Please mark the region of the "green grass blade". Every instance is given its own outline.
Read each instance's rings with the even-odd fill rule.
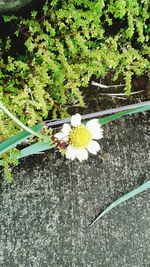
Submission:
[[[24,124],[16,117],[0,102],[0,109],[2,109],[4,113],[5,113],[17,124],[23,129],[28,132],[34,136],[36,136],[40,138],[45,140],[46,138],[46,137],[40,134],[39,134],[32,129],[34,128],[30,128],[28,127]]]
[[[23,131],[13,136],[5,141],[1,143],[0,144],[0,155],[5,152],[11,148],[16,146],[16,145],[21,143],[22,142],[27,138],[29,138],[32,134],[26,131]],[[38,132],[43,128],[43,125],[41,124],[39,124],[31,128],[35,131]]]
[[[108,116],[104,118],[99,119],[100,124],[104,125],[110,122],[120,118],[126,115],[130,115],[135,113],[142,112],[149,110],[150,110],[150,105],[145,105],[147,106],[143,106],[138,108],[131,109],[116,113],[112,115]]]
[[[38,153],[52,148],[56,146],[50,142],[46,142],[38,143],[40,142],[36,143],[25,148],[20,151],[20,155],[19,155],[18,159],[20,159],[24,157],[26,157],[33,154],[37,154]]]
[[[13,147],[14,147],[22,142],[27,138],[29,138],[32,134],[27,131],[22,131],[24,132],[19,133],[16,135],[1,143],[0,146],[0,155],[8,150]],[[120,118],[123,116],[132,114],[134,113],[143,112],[147,110],[150,110],[150,105],[146,105],[141,107],[127,110],[111,115],[101,119],[99,119],[99,122],[103,125]],[[25,148],[24,151],[22,149],[22,154],[21,158],[25,156],[37,153],[51,148],[51,144],[44,141],[40,147],[39,143],[34,144],[29,147]],[[36,132],[40,131],[43,127],[42,123],[37,125],[30,129]],[[0,165],[2,165],[2,161],[0,161]],[[37,152],[34,152],[34,148],[35,150]]]
[[[20,153],[18,157],[16,158],[19,159],[26,157],[30,155],[37,154],[40,152],[46,151],[46,150],[51,149],[56,146],[50,142],[44,142],[40,143],[38,142],[36,143],[31,145],[21,150],[20,149]],[[2,165],[3,161],[4,160],[0,160],[0,166]]]
[[[93,222],[89,225],[87,229],[91,227],[94,224],[107,213],[111,211],[114,208],[124,202],[135,196],[144,191],[148,189],[150,189],[150,180],[148,181],[134,190],[126,194],[115,201],[106,208]]]

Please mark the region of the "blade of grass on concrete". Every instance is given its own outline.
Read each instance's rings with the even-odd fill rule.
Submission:
[[[98,216],[88,227],[87,229],[88,229],[92,226],[101,218],[107,213],[111,211],[111,210],[119,205],[124,202],[135,196],[144,191],[148,189],[150,189],[150,180],[148,181],[134,190],[126,194],[118,199],[112,203],[101,213]]]
[[[40,143],[36,143],[29,146],[25,148],[20,151],[20,155],[19,155],[18,159],[20,159],[33,154],[38,154],[40,152],[45,151],[54,147],[56,146],[50,142],[42,142]]]
[[[138,108],[131,109],[116,113],[112,115],[108,116],[104,118],[99,119],[100,124],[104,125],[110,122],[120,118],[126,115],[130,115],[136,113],[143,112],[149,110],[150,110],[150,105],[145,105],[147,106],[143,106]]]
[[[19,159],[26,157],[30,155],[37,154],[41,152],[45,151],[49,149],[51,149],[56,146],[50,142],[38,142],[36,143],[35,143],[21,150],[20,151],[19,156],[16,158]],[[2,165],[3,161],[4,160],[0,160],[0,166]]]
[[[14,147],[18,144],[19,144],[27,138],[31,136],[31,133],[27,132],[28,131],[24,131],[12,137],[5,141],[0,144],[0,155],[10,149],[10,148]],[[143,112],[147,110],[150,110],[150,105],[146,105],[138,108],[127,110],[111,115],[101,119],[99,119],[99,122],[103,125],[120,118],[123,116],[132,114],[134,113]],[[31,155],[32,149],[33,149],[33,154],[40,152],[40,151],[44,151],[46,146],[48,147],[48,144],[47,142],[43,142],[43,150],[41,150],[42,149],[42,145],[40,146],[36,144],[30,146],[30,147],[25,148],[24,152],[22,152],[22,154],[21,158],[22,158],[24,153]],[[37,125],[33,127],[32,126],[32,130],[36,132],[40,131],[43,127],[42,123]],[[0,166],[2,162],[3,161],[0,161]],[[34,148],[36,152],[34,153]],[[39,152],[38,149],[40,149]],[[31,147],[33,146],[33,148]],[[50,148],[46,148],[48,149]],[[35,148],[34,146],[35,145]]]

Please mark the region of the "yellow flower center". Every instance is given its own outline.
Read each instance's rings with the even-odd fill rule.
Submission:
[[[74,147],[79,148],[83,148],[87,147],[87,146],[92,138],[92,136],[90,132],[84,125],[79,125],[81,126],[78,126],[74,128],[73,129],[70,133],[69,137],[70,145],[71,143]]]

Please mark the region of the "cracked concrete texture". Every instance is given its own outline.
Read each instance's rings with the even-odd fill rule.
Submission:
[[[0,237],[0,266],[3,267],[62,267],[149,267],[150,264],[150,195],[148,190],[116,208],[100,220],[90,229],[86,231],[83,230],[105,207],[120,196],[136,187],[149,179],[150,165],[150,151],[149,153],[150,141],[149,136],[150,130],[149,121],[150,123],[149,113],[121,119],[108,125],[104,126],[104,138],[100,141],[101,147],[101,153],[96,157],[91,155],[88,161],[80,164],[77,161],[71,162],[61,157],[59,153],[52,151],[22,160],[21,165],[14,169],[14,183],[10,186],[2,184],[0,194],[0,216],[1,220]]]

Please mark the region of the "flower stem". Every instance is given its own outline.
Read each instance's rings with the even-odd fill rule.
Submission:
[[[44,136],[40,134],[37,133],[25,125],[17,118],[0,102],[0,109],[2,109],[4,113],[5,113],[17,124],[22,128],[33,135],[34,136],[36,136],[42,139],[47,140],[46,136]]]

